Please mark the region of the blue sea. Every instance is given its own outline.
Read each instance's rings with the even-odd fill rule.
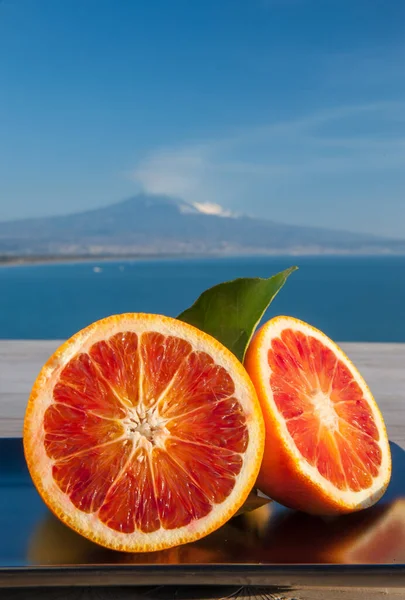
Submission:
[[[391,342],[405,342],[405,257],[251,257],[247,258],[124,261],[25,266],[0,268],[0,339],[64,339],[94,321],[108,315],[124,312],[149,312],[176,316],[193,302],[203,290],[219,282],[240,277],[268,277],[294,264],[300,269],[293,273],[271,306],[266,317],[282,314],[291,315],[311,323],[338,341]]]

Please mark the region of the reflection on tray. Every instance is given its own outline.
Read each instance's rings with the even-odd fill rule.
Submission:
[[[33,534],[29,546],[28,559],[31,564],[184,564],[243,563],[343,563],[352,564],[405,563],[405,498],[400,498],[390,503],[379,505],[358,513],[327,519],[315,517],[284,509],[274,503],[236,517],[218,531],[194,543],[152,553],[128,554],[106,550],[81,537],[58,521],[53,515],[49,514]]]
[[[215,532],[196,542],[157,552],[131,554],[113,551],[102,548],[84,538],[68,528],[50,513],[34,532],[29,544],[28,555],[28,561],[32,564],[114,564],[204,564],[235,562],[246,562],[247,557],[251,558],[251,562],[255,562],[257,549],[258,529],[261,523],[266,527],[270,519],[271,508],[269,504],[234,519]]]
[[[269,523],[265,538],[261,540],[262,560],[267,563],[333,563],[356,564],[388,564],[405,562],[405,497],[388,504],[381,504],[361,512],[329,519],[324,519],[300,513],[289,513]]]

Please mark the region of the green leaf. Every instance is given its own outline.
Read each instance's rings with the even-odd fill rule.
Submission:
[[[192,325],[213,336],[234,353],[242,363],[247,347],[257,326],[271,302],[285,283],[288,277],[298,267],[292,267],[267,279],[259,278],[242,278],[222,283],[204,291],[192,306],[180,314],[177,318]]]

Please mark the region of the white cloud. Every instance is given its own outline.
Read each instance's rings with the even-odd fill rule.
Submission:
[[[131,174],[131,178],[138,182],[146,192],[154,194],[166,194],[186,199],[200,184],[205,167],[205,161],[204,152],[198,146],[192,146],[176,149],[159,150],[144,159],[134,170]]]
[[[322,184],[325,202],[335,197],[336,183],[344,190],[344,182],[352,177],[365,179],[360,190],[367,197],[368,180],[377,173],[386,174],[403,171],[405,160],[405,105],[397,102],[381,102],[320,110],[297,119],[285,120],[239,130],[231,134],[202,142],[188,143],[180,147],[157,149],[137,165],[130,175],[144,191],[151,193],[161,193],[182,198],[203,212],[224,215],[240,212],[254,214],[266,213],[271,217],[292,220],[278,207],[269,209],[274,198],[282,198],[295,207],[306,190],[319,195]],[[349,189],[341,192],[347,196],[353,192]]]

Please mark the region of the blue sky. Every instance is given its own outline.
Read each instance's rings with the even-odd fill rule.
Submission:
[[[125,0],[0,0],[0,220],[63,213],[109,204],[141,191],[179,196],[210,211],[251,214],[285,222],[373,232],[405,238],[405,6],[404,0]]]

